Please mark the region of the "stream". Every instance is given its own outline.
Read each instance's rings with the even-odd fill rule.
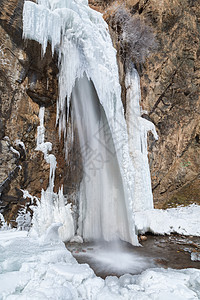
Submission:
[[[108,276],[121,276],[127,273],[135,275],[140,273],[145,270],[151,268],[171,268],[176,269],[193,268],[200,269],[200,261],[191,261],[191,253],[200,253],[200,237],[174,235],[166,236],[162,236],[146,235],[145,237],[141,237],[140,243],[142,247],[135,247],[128,243],[121,241],[117,242],[87,243],[80,244],[76,243],[66,243],[66,246],[71,252],[78,262],[82,264],[87,263],[94,271],[96,275],[105,278]]]

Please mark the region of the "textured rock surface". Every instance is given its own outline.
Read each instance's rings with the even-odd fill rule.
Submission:
[[[128,0],[124,2],[131,13],[137,15],[154,30],[158,46],[154,53],[149,57],[143,65],[136,65],[141,77],[142,97],[143,108],[148,111],[148,115],[143,116],[152,120],[156,126],[160,138],[158,142],[150,141],[150,160],[154,197],[157,207],[173,203],[187,203],[191,200],[200,202],[200,122],[199,111],[200,105],[199,92],[200,70],[199,56],[200,14],[199,1],[181,0]],[[57,84],[57,76],[56,57],[52,58],[50,47],[42,60],[39,54],[41,51],[40,46],[34,41],[22,41],[22,16],[23,0],[1,0],[0,5],[0,107],[1,111],[0,126],[0,186],[1,198],[0,207],[8,220],[16,219],[17,211],[25,202],[22,196],[21,189],[27,189],[31,194],[39,196],[42,188],[46,189],[48,184],[49,168],[48,164],[44,161],[42,152],[35,152],[37,128],[39,124],[38,112],[40,104],[46,107],[45,114],[46,140],[53,143],[53,152],[56,156],[58,163],[56,171],[56,183],[55,192],[62,183],[66,194],[71,195],[75,192],[81,177],[81,172],[78,145],[76,139],[69,157],[71,163],[70,167],[65,164],[62,139],[59,141],[55,125],[56,114]],[[108,21],[107,14],[108,7],[115,1],[100,1],[89,1],[93,8],[102,12]],[[119,67],[122,86],[124,78],[124,69],[121,61]],[[16,140],[22,141],[25,146],[25,150],[18,144]],[[117,36],[113,33],[114,42],[117,46]],[[125,102],[125,92],[123,88],[123,101]]]
[[[149,112],[149,116],[156,126],[158,133],[160,137],[159,141],[155,146],[151,145],[153,150],[150,155],[150,159],[153,189],[155,201],[160,203],[171,202],[186,203],[190,201],[200,201],[200,145],[199,141],[200,131],[200,65],[199,61],[200,49],[200,12],[199,1],[174,0],[170,1],[166,0],[160,1],[140,1],[139,11],[154,29],[157,38],[158,48],[155,52],[146,62],[141,72],[141,79],[143,106]]]

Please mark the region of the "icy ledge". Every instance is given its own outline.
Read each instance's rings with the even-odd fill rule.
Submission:
[[[135,215],[135,222],[138,233],[152,232],[152,233],[161,235],[173,233],[179,233],[177,234],[187,235],[200,236],[200,206],[194,204],[186,207],[181,207],[164,210],[159,209],[149,210],[141,212],[137,212],[133,215]]]
[[[96,276],[91,268],[85,264],[78,264],[71,254],[65,247],[63,243],[58,241],[56,237],[55,232],[47,238],[43,242],[26,237],[27,232],[7,231],[2,231],[0,234],[0,299],[3,300],[26,300],[33,299],[42,300],[46,299],[69,300],[83,299],[92,300],[127,300],[131,299],[146,300],[154,299],[159,300],[170,300],[174,299],[179,300],[198,300],[200,296],[200,270],[192,269],[179,270],[163,269],[151,269],[147,270],[140,275],[136,275],[132,276],[128,274],[124,275],[119,278],[110,276],[104,280]],[[54,224],[58,227],[60,225]]]

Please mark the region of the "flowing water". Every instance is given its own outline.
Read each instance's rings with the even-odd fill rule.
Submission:
[[[72,243],[67,243],[66,246],[72,253],[79,263],[88,263],[94,271],[96,275],[105,278],[108,276],[120,276],[128,273],[131,274],[139,274],[143,271],[149,268],[171,268],[175,269],[194,268],[200,269],[200,261],[191,261],[191,253],[197,253],[200,249],[200,237],[188,237],[176,235],[168,236],[158,236],[148,235],[146,241],[141,241],[141,247],[135,247],[128,243],[120,241],[116,242],[99,244],[95,243],[86,243],[82,244]]]
[[[120,238],[127,241],[131,241],[129,230],[124,191],[119,165],[110,129],[103,109],[100,103],[93,84],[85,76],[77,81],[72,93],[73,119],[78,130],[80,144],[83,164],[83,177],[80,188],[79,197],[79,208],[78,235],[82,236],[85,240],[103,240],[108,241]]]

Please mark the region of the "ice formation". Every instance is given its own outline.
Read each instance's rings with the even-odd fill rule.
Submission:
[[[56,165],[57,164],[56,159],[54,155],[49,153],[52,149],[52,144],[48,142],[45,142],[45,128],[44,123],[45,109],[42,105],[40,108],[39,114],[40,124],[37,129],[37,144],[36,151],[42,151],[45,159],[48,164],[50,164],[49,185],[46,191],[42,190],[40,202],[36,197],[31,196],[27,191],[24,191],[24,197],[30,197],[33,202],[34,198],[37,203],[37,207],[33,207],[34,213],[32,222],[33,224],[31,231],[32,235],[36,234],[42,236],[49,226],[53,223],[57,222],[62,223],[63,226],[60,229],[60,235],[63,240],[70,240],[74,233],[74,224],[71,211],[71,204],[67,204],[65,198],[63,194],[63,188],[61,187],[58,193],[54,193],[54,184]]]
[[[127,95],[129,108],[128,127],[130,137],[128,146],[128,136],[122,103],[115,49],[113,48],[107,25],[104,21],[101,14],[89,8],[87,1],[83,0],[70,1],[64,0],[38,0],[37,4],[25,0],[23,15],[23,37],[38,41],[42,46],[42,53],[45,54],[47,43],[51,42],[52,54],[56,50],[58,55],[59,75],[59,96],[57,104],[57,122],[59,126],[59,134],[64,133],[67,149],[73,137],[73,130],[68,123],[68,128],[71,132],[66,132],[66,124],[69,120],[70,101],[72,105],[72,112],[71,116],[78,131],[83,163],[83,177],[80,188],[79,197],[79,217],[77,233],[86,239],[101,238],[105,240],[120,238],[133,244],[138,245],[133,216],[133,210],[149,209],[153,207],[147,152],[147,131],[151,130],[157,136],[153,124],[141,118],[139,102],[139,86],[137,74],[134,70],[127,75],[126,83],[128,90]],[[50,143],[44,143],[43,123],[38,128],[38,139],[37,150],[42,150],[51,167],[49,190],[53,194],[53,185],[55,173],[55,157],[48,154],[51,147]],[[88,165],[87,159],[88,151],[93,151],[94,157]],[[46,198],[46,192],[42,191],[43,202],[51,204]],[[43,108],[41,108],[41,121],[43,117]],[[131,151],[131,159],[129,153],[129,144]],[[97,163],[98,167],[90,167]],[[129,121],[134,118],[133,124]],[[138,126],[140,130],[135,130]]]
[[[23,19],[24,37],[38,41],[42,46],[44,54],[49,40],[52,46],[52,53],[56,48],[59,58],[59,97],[57,105],[57,120],[59,124],[59,133],[63,131],[66,136],[66,121],[68,120],[69,106],[72,94],[76,89],[76,83],[78,79],[84,78],[94,87],[109,127],[113,141],[114,148],[113,155],[118,163],[121,176],[121,182],[123,198],[117,209],[117,215],[114,221],[120,223],[114,232],[107,232],[113,228],[107,223],[106,233],[99,233],[103,238],[108,239],[119,237],[132,243],[137,244],[137,238],[135,234],[135,227],[133,217],[133,192],[134,180],[128,148],[128,142],[127,129],[124,117],[124,113],[121,101],[121,92],[118,75],[118,69],[116,61],[116,52],[113,48],[107,25],[102,18],[101,14],[89,8],[86,1],[47,1],[39,0],[38,4],[28,1],[25,2],[24,7]],[[113,205],[117,196],[112,194],[116,192],[117,179],[114,189],[110,192],[108,191],[112,198],[110,201],[110,209]],[[118,216],[121,208],[127,218],[121,222],[122,218]],[[82,217],[83,221],[88,217],[83,211]],[[105,212],[107,208],[103,207],[101,214]],[[115,212],[112,208],[110,216]],[[95,190],[92,195],[95,199]],[[80,196],[83,197],[84,190]],[[111,187],[106,186],[107,190]]]
[[[130,155],[132,159],[134,167],[134,204],[133,202],[134,211],[139,211],[151,209],[153,208],[153,198],[151,184],[151,178],[150,174],[148,158],[147,139],[147,133],[151,131],[155,139],[158,139],[154,124],[151,122],[141,117],[141,111],[140,102],[141,98],[140,85],[140,79],[136,70],[133,66],[130,71],[128,71],[126,75],[125,82],[127,92],[126,97],[126,116],[128,132],[129,142]]]
[[[152,209],[144,211],[136,212],[134,217],[137,231],[138,233],[142,234],[146,232],[151,232],[155,234],[165,235],[166,234],[177,233],[182,235],[193,236],[200,236],[200,221],[199,217],[200,213],[200,206],[194,204],[186,207],[171,208],[166,210],[158,209]]]
[[[28,211],[27,210],[25,206],[24,208],[22,208],[18,211],[18,215],[16,219],[17,227],[18,230],[26,230],[28,231],[30,229],[31,225],[31,221],[32,221],[30,212]]]
[[[18,139],[16,139],[14,143],[16,146],[20,146],[24,151],[26,151],[24,143],[20,140]]]
[[[19,157],[20,157],[20,155],[19,151],[18,151],[11,146],[10,145],[10,150],[16,155]]]
[[[50,244],[61,242],[60,237],[58,231],[59,228],[62,227],[63,224],[61,223],[52,223],[49,227],[46,232],[40,239],[40,243],[52,243]]]
[[[27,232],[21,231],[0,231],[0,299],[30,300],[33,299],[42,300],[47,299],[70,300],[82,299],[95,300],[129,300],[133,299],[144,300],[170,300],[174,299],[179,300],[197,300],[200,296],[200,270],[191,268],[182,270],[162,269],[164,268],[149,269],[138,275],[125,274],[119,278],[115,276],[110,276],[103,280],[102,278],[96,277],[92,269],[86,264],[78,264],[62,242],[54,243],[51,244],[51,239],[43,243],[38,243],[38,241],[27,237]]]
[[[5,231],[10,229],[10,227],[5,220],[3,215],[0,213],[0,225],[1,223],[0,231],[4,231],[5,229]]]

